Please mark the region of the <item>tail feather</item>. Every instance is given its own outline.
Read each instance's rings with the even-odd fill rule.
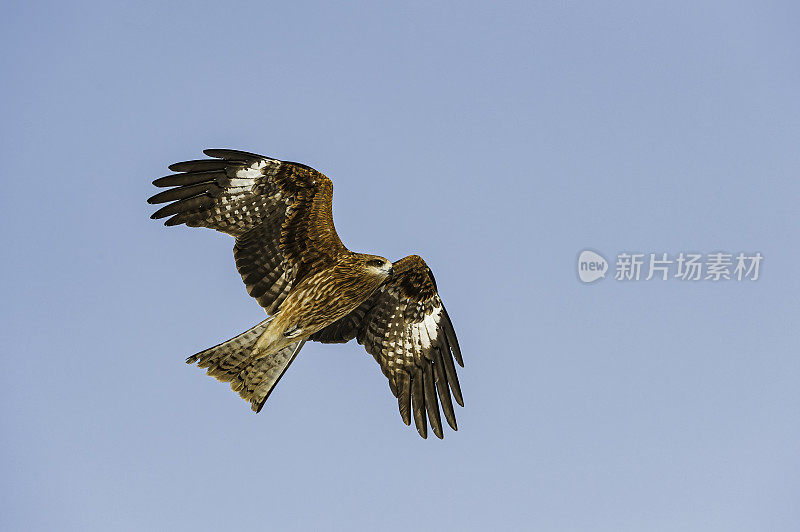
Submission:
[[[256,357],[255,347],[259,337],[266,331],[272,316],[247,331],[225,342],[191,356],[185,361],[189,364],[197,363],[200,368],[207,368],[207,374],[221,381],[231,383],[231,388],[243,398],[251,403],[252,410],[259,413],[274,388],[302,347],[306,340],[298,341],[270,354]]]
[[[201,368],[208,368],[207,374],[228,383],[239,374],[251,357],[253,347],[261,335],[267,328],[273,317],[270,317],[248,330],[231,339],[186,358],[186,364],[196,364]]]
[[[272,391],[301,349],[305,342],[303,339],[267,356],[253,359],[231,384],[232,389],[238,392],[243,399],[250,401],[252,411],[259,413]]]

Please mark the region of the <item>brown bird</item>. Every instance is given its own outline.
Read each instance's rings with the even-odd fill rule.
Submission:
[[[203,151],[210,159],[181,162],[168,167],[176,173],[153,181],[157,187],[173,187],[148,199],[150,204],[169,203],[150,216],[154,219],[167,218],[164,224],[211,228],[235,237],[234,260],[249,293],[265,309],[269,317],[247,331],[227,341],[189,357],[186,362],[207,369],[207,374],[227,383],[258,412],[307,339],[324,343],[343,343],[355,338],[378,362],[399,405],[402,420],[409,426],[412,414],[419,434],[426,439],[428,422],[439,439],[443,437],[439,405],[452,429],[458,430],[451,395],[460,406],[464,404],[453,360],[463,367],[463,361],[453,325],[438,294],[433,274],[420,256],[412,255],[392,263],[381,256],[351,252],[343,245],[334,228],[332,213],[332,183],[325,175],[305,165],[235,150],[215,149]]]

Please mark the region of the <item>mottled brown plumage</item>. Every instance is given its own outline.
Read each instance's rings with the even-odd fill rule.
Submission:
[[[182,162],[169,166],[176,173],[153,181],[156,187],[173,187],[150,198],[149,203],[169,203],[154,213],[151,218],[167,218],[165,226],[182,224],[218,230],[235,237],[234,258],[248,292],[271,316],[235,338],[186,359],[206,369],[208,374],[231,385],[258,412],[307,339],[336,344],[356,338],[378,362],[399,404],[400,414],[407,425],[413,416],[419,434],[426,438],[428,422],[438,437],[443,436],[439,405],[452,429],[457,429],[451,397],[464,406],[453,360],[464,366],[453,326],[440,299],[432,273],[420,257],[413,255],[392,263],[380,256],[350,252],[342,243],[335,230],[332,217],[332,183],[326,176],[304,165],[233,150],[205,150],[210,159]]]

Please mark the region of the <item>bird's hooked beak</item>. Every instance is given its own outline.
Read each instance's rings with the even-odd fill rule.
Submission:
[[[394,270],[393,266],[391,266],[388,271],[388,277],[391,278],[394,276]]]

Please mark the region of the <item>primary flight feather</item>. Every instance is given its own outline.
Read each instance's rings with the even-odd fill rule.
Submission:
[[[157,187],[172,187],[148,199],[150,204],[168,203],[150,216],[155,219],[167,218],[164,224],[211,228],[235,237],[234,259],[248,291],[270,317],[236,337],[188,358],[187,363],[196,363],[211,376],[227,383],[258,412],[307,339],[327,343],[343,343],[355,338],[378,362],[398,403],[403,421],[408,425],[413,417],[418,433],[425,439],[429,422],[436,436],[443,438],[440,407],[448,424],[457,431],[453,400],[464,406],[454,363],[464,366],[454,328],[439,296],[433,275],[422,258],[413,254],[393,263],[380,256],[351,252],[342,243],[335,230],[332,217],[332,183],[325,175],[307,166],[235,150],[212,149],[203,152],[211,158],[177,163],[168,168],[177,173],[153,181]]]

